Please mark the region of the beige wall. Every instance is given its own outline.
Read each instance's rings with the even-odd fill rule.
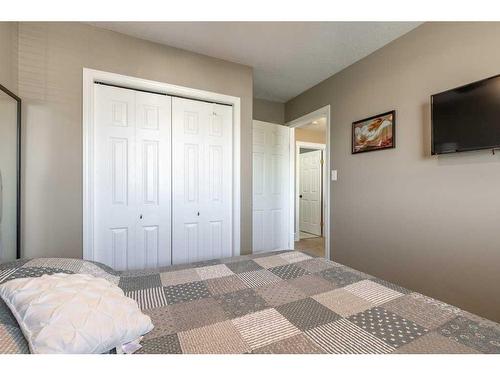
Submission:
[[[11,91],[17,94],[17,73],[18,71],[17,58],[18,24],[15,22],[0,22],[0,83]]]
[[[297,141],[308,142],[326,144],[326,133],[324,132],[316,131],[312,131],[305,128],[295,128],[295,139],[297,143]]]
[[[25,183],[23,233],[24,257],[51,256],[82,257],[82,68],[86,67],[241,97],[241,161],[242,231],[241,236],[242,250],[248,253],[251,249],[251,175],[245,171],[251,171],[252,107],[253,91],[252,68],[156,44],[79,23],[19,23],[19,90],[24,106],[24,179]]]
[[[333,168],[339,170],[339,180],[332,184],[331,253],[335,260],[461,307],[500,322],[500,153],[494,156],[487,151],[441,156],[430,156],[430,120],[429,95],[497,74],[500,66],[500,50],[496,47],[500,38],[500,23],[427,23],[297,97],[286,104],[286,119],[291,120],[327,104],[331,105],[332,126],[331,139]],[[351,155],[351,122],[393,109],[397,111],[397,149],[355,155]]]
[[[284,124],[284,103],[282,103],[260,99],[254,98],[253,101],[253,119],[256,120],[278,124]]]

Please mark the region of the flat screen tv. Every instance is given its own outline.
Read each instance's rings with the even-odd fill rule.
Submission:
[[[432,154],[439,154],[486,149],[493,149],[500,148],[500,75],[492,77],[431,96],[432,124]]]

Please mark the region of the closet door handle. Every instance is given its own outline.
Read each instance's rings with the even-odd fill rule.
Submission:
[[[200,216],[200,212],[197,212],[197,216]]]

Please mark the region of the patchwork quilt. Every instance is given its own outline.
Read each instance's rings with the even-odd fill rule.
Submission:
[[[294,251],[285,251],[242,256],[152,270],[118,272],[101,264],[82,260],[54,258],[23,260],[0,265],[0,284],[11,279],[57,273],[86,273],[109,280],[123,289],[126,295],[136,300],[142,310],[151,317],[155,328],[143,338],[142,347],[137,353],[341,353],[346,354],[381,353],[500,353],[500,324],[479,317],[455,307],[331,261]],[[27,344],[17,323],[5,304],[0,299],[0,353],[29,353]]]

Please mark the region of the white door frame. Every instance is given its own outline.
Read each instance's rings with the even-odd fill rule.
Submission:
[[[331,201],[330,200],[330,174],[331,168],[330,153],[330,143],[331,125],[330,104],[326,106],[286,123],[291,129],[290,134],[290,154],[295,155],[295,128],[301,127],[321,117],[326,117],[326,140],[324,169],[325,169],[323,185],[325,214],[324,224],[325,250],[325,258],[331,259],[330,239],[331,235],[330,220]],[[290,217],[295,218],[295,211],[296,183],[290,183]],[[296,220],[290,220],[290,240],[291,248],[294,249],[295,231]],[[295,157],[290,157],[290,181],[294,181],[296,172],[295,163]]]
[[[237,97],[154,81],[102,71],[87,68],[83,68],[83,117],[82,121],[83,141],[83,259],[93,259],[94,255],[93,242],[94,194],[93,190],[94,178],[94,162],[93,158],[94,150],[94,82],[100,82],[135,89],[151,91],[174,96],[182,96],[190,99],[201,100],[231,105],[233,109],[233,182],[232,221],[233,225],[232,238],[233,247],[232,251],[234,256],[240,255],[241,249],[240,243],[241,217],[240,161],[241,157],[240,149],[241,143],[240,137],[241,117],[241,99]]]
[[[326,157],[326,144],[316,143],[309,142],[297,141],[294,155],[292,156],[296,158],[295,181],[295,190],[296,194],[295,201],[295,226],[294,230],[295,234],[295,241],[298,241],[300,238],[300,201],[298,192],[300,188],[300,179],[297,177],[300,176],[300,161],[299,157],[301,148],[314,149],[323,151],[323,161]],[[323,236],[326,232],[325,223],[325,214],[326,210],[325,203],[325,196],[324,185],[323,183],[321,195],[322,217],[322,230]],[[326,172],[325,163],[321,164],[322,181],[324,182],[326,179]]]

